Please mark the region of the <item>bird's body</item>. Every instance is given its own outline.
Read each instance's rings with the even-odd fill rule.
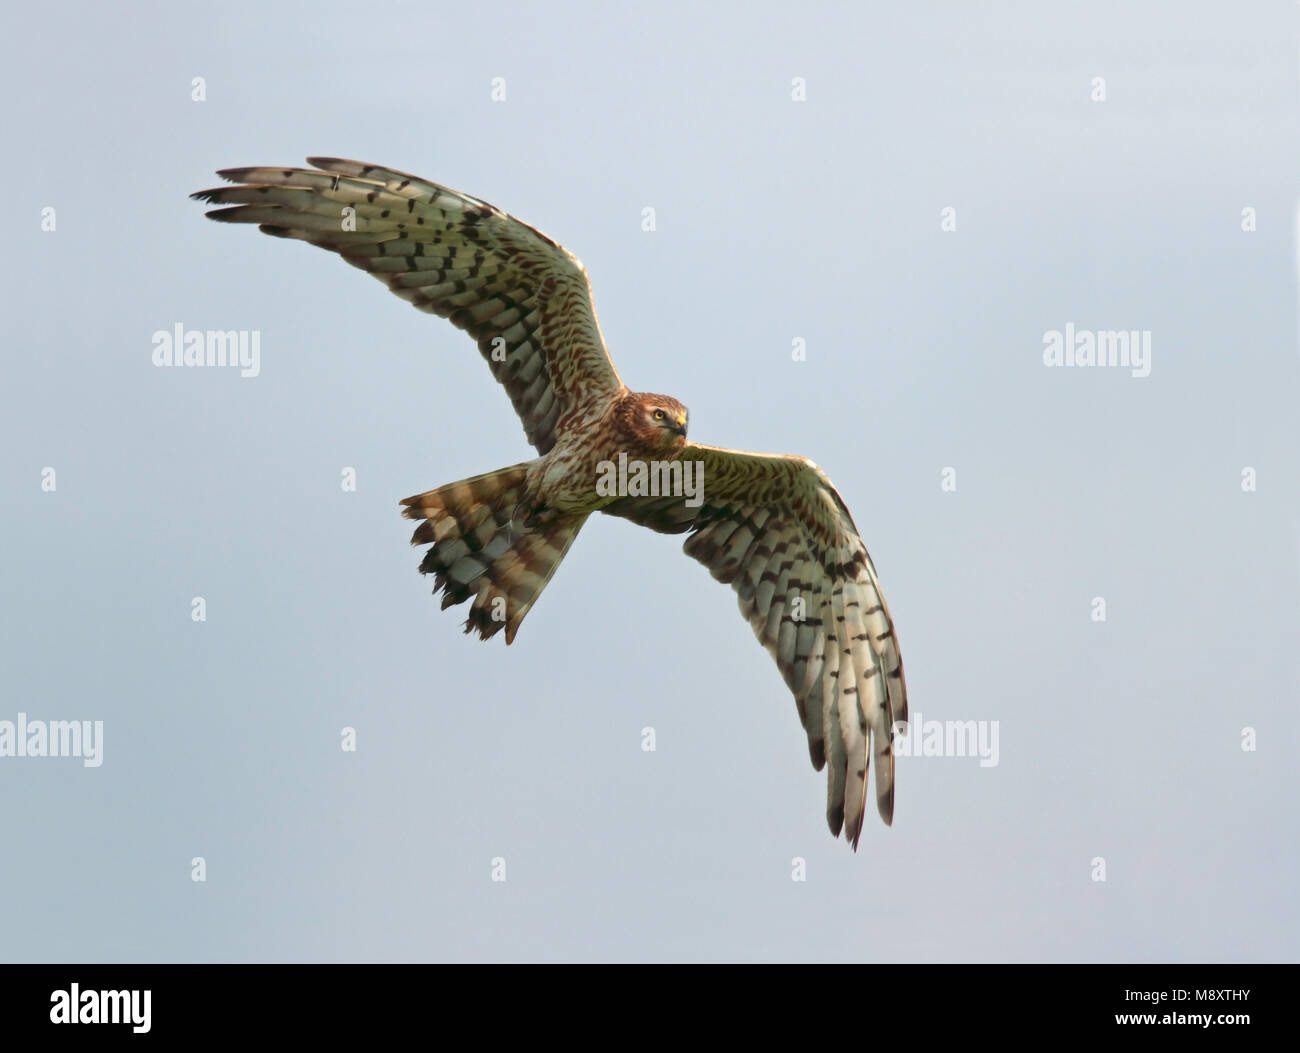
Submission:
[[[509,644],[588,517],[599,511],[666,533],[689,533],[683,549],[736,591],[742,613],[776,661],[796,701],[814,767],[828,769],[827,824],[857,846],[864,817],[867,773],[875,756],[877,809],[888,824],[894,811],[894,729],[907,720],[906,692],[899,648],[871,560],[843,501],[823,472],[808,459],[723,449],[687,442],[687,409],[673,397],[629,391],[614,368],[600,334],[584,268],[573,256],[540,232],[478,199],[392,169],[333,158],[311,158],[314,168],[241,168],[219,173],[237,184],[192,195],[227,207],[207,213],[221,222],[257,223],[264,232],[318,244],[384,281],[395,294],[467,331],[511,399],[538,457],[402,500],[404,516],[419,521],[411,543],[430,545],[419,570],[432,574],[444,608],[470,600],[466,629],[487,638],[504,629]]]
[[[564,512],[590,514],[611,503],[618,495],[600,495],[597,487],[602,465],[616,461],[621,453],[631,460],[649,461],[675,459],[687,445],[685,428],[686,410],[676,399],[660,395],[624,392],[619,398],[611,401],[603,414],[593,419],[576,421],[568,427],[557,427],[556,444],[531,464],[527,478],[527,496],[533,503]],[[657,426],[652,420],[655,410],[662,411],[670,422],[681,421],[680,432]]]

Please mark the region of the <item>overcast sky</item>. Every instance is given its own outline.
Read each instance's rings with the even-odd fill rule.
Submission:
[[[102,721],[102,760],[0,756],[4,960],[963,960],[1141,961],[1295,960],[1297,953],[1300,546],[1296,241],[1300,8],[1140,4],[861,5],[319,4],[96,5],[30,4],[10,12],[1,67],[7,212],[0,431],[2,721]],[[893,828],[869,814],[856,855],[825,829],[825,775],[813,772],[790,692],[722,588],[671,539],[601,516],[588,524],[511,647],[461,635],[464,608],[440,613],[397,508],[400,498],[530,457],[519,423],[467,337],[320,250],[209,222],[188,195],[234,164],[298,164],[317,153],[400,167],[491,201],[560,240],[587,264],[610,352],[628,385],[681,398],[699,442],[811,456],[830,474],[864,534],[897,623],[914,719],[967,722],[998,738],[996,765],[970,756],[901,757]],[[259,374],[153,366],[153,333],[175,327],[258,332]],[[1135,331],[1150,354],[1141,367],[1046,365],[1043,350],[1068,332]]]

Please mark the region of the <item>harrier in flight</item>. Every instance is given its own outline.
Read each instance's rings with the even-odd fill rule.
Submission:
[[[314,169],[251,167],[219,171],[233,186],[201,191],[192,196],[222,207],[206,213],[215,221],[258,224],[263,233],[310,242],[377,276],[398,296],[467,332],[508,394],[539,457],[407,498],[402,514],[419,522],[411,543],[432,545],[420,563],[446,607],[471,600],[466,628],[486,639],[504,629],[508,645],[591,513],[614,515],[663,533],[689,533],[683,550],[736,590],[741,612],[775,660],[796,702],[815,769],[828,768],[827,824],[857,847],[863,824],[868,773],[874,753],[877,810],[888,825],[892,820],[894,793],[893,727],[908,718],[900,650],[871,559],[845,504],[821,469],[808,458],[737,451],[687,442],[688,409],[672,397],[629,391],[614,368],[599,329],[586,272],[579,260],[542,233],[481,200],[392,169],[340,159],[309,158]]]

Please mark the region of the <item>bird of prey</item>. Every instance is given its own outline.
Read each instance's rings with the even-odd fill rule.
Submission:
[[[468,332],[511,400],[538,457],[404,499],[403,515],[418,522],[411,544],[430,545],[419,571],[432,574],[444,608],[471,600],[466,628],[487,639],[503,629],[508,645],[591,513],[614,515],[664,533],[689,533],[683,549],[736,591],[741,612],[775,660],[796,702],[815,769],[828,768],[827,820],[832,834],[859,845],[873,753],[877,809],[887,825],[892,822],[894,798],[894,730],[908,718],[900,649],[872,562],[843,499],[812,460],[713,447],[687,441],[688,409],[673,397],[629,391],[614,368],[599,329],[587,275],[579,260],[544,234],[477,198],[393,169],[336,158],[312,157],[312,168],[246,167],[219,171],[232,185],[191,195],[220,207],[206,213],[220,222],[259,224],[260,231],[326,248],[381,280],[398,296]],[[695,493],[682,481],[694,474]]]

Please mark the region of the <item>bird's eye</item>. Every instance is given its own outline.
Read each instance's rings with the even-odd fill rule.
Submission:
[[[661,409],[656,409],[653,415],[654,419],[658,421],[662,421],[666,419],[666,413]]]

